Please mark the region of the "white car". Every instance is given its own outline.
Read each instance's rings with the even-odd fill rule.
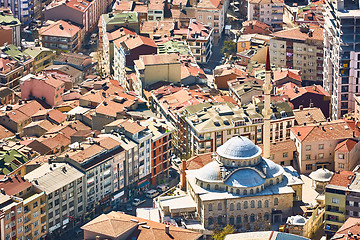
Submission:
[[[137,206],[146,201],[144,200],[142,200],[135,198],[132,203],[133,206]]]

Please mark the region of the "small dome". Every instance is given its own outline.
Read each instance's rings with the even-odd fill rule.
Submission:
[[[299,225],[305,224],[306,220],[305,218],[300,215],[297,215],[293,217],[292,225],[293,224],[301,224]]]
[[[197,175],[196,177],[201,180],[210,181],[215,181],[220,180],[220,164],[216,161],[212,161],[201,168],[197,171]]]
[[[312,180],[320,182],[329,182],[333,174],[334,173],[325,168],[320,168],[313,172],[311,172],[309,176]]]
[[[251,169],[245,168],[247,169],[240,169],[235,172],[226,180],[225,184],[235,187],[253,187],[258,186],[264,183],[265,179],[260,176],[257,172]]]
[[[266,174],[267,178],[270,178],[277,177],[283,174],[284,172],[284,168],[279,165],[268,159],[262,159],[265,161],[266,167]]]
[[[240,159],[246,159],[253,158],[260,155],[261,153],[261,149],[252,142],[252,141],[245,137],[239,136],[235,136],[237,137],[233,137],[227,141],[221,146],[217,148],[217,153],[222,157],[229,159],[235,159],[233,160]]]

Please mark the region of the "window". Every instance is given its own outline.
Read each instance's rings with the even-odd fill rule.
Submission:
[[[349,206],[353,206],[352,207],[354,206],[354,201],[349,201]]]
[[[319,150],[325,149],[324,148],[324,144],[319,144]]]
[[[339,199],[337,198],[332,198],[332,203],[335,204],[339,204]]]
[[[241,224],[241,216],[237,216],[236,218],[236,222],[238,225]]]
[[[33,203],[33,208],[39,207],[38,206],[38,202],[37,201]]]
[[[344,154],[339,154],[338,157],[340,159],[344,159]]]
[[[255,201],[253,200],[251,200],[251,208],[255,208]]]
[[[246,200],[244,203],[244,209],[247,209],[248,207],[248,202]]]
[[[312,170],[312,164],[306,164],[306,170]]]
[[[265,200],[265,205],[264,203],[265,208],[268,208],[269,206],[269,201],[267,200]]]
[[[217,221],[218,224],[222,224],[222,216],[218,216]]]
[[[234,217],[232,215],[229,220],[229,224],[232,225],[234,225]]]
[[[237,210],[241,210],[241,203],[237,203]]]
[[[319,153],[318,156],[319,159],[323,159],[324,158],[324,154],[323,153]]]
[[[309,154],[306,155],[306,160],[310,160],[311,159],[311,155]]]
[[[278,198],[275,198],[274,201],[274,205],[277,206],[278,204]]]
[[[222,209],[222,203],[218,203],[218,210],[221,211]]]
[[[232,202],[230,205],[230,211],[234,211],[234,204]]]
[[[258,208],[262,208],[262,201],[260,199],[258,202]]]
[[[311,149],[311,145],[307,145],[306,147],[306,151],[310,151]]]
[[[344,169],[344,164],[343,163],[339,163],[338,167],[342,169]]]
[[[213,210],[212,205],[213,204],[209,204],[208,206],[210,212],[211,211]]]
[[[208,225],[212,225],[213,223],[213,219],[214,218],[210,217],[208,219]]]
[[[288,153],[286,152],[287,153],[283,153],[283,158],[287,158],[288,157]]]

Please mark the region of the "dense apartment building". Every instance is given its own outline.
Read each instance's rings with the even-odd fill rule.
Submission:
[[[245,136],[257,144],[263,143],[263,124],[264,118],[261,112],[264,107],[263,103],[255,105],[251,104],[246,108],[239,108],[231,103],[204,103],[185,107],[182,118],[185,123],[185,127],[178,129],[185,134],[179,143],[183,145],[187,152],[197,154],[213,152],[226,141],[232,137],[240,135]],[[290,138],[290,129],[294,124],[294,116],[290,106],[285,102],[274,102],[271,106],[274,112],[271,118],[271,136],[270,140],[273,142],[281,141]]]
[[[270,41],[270,47],[271,63],[278,67],[285,67],[291,69],[301,70],[301,80],[307,85],[314,84],[314,83],[322,85],[323,73],[323,49],[324,45],[323,28],[316,25],[307,25],[303,24],[301,26],[276,32],[272,34],[273,37]]]
[[[85,208],[85,182],[84,173],[67,163],[51,163],[51,159],[48,163],[44,163],[39,167],[24,176],[24,178],[45,192],[45,202],[39,202],[39,205],[42,204],[45,216],[47,216],[45,223],[46,229],[46,233],[51,233],[58,232],[68,227],[73,228],[78,221],[83,217],[86,209]]]
[[[213,28],[210,27],[200,22],[195,19],[191,19],[189,25],[188,29],[187,38],[186,39],[189,46],[193,55],[196,59],[196,62],[200,64],[206,64],[210,58],[212,54],[213,35],[214,31]]]
[[[356,191],[360,190],[359,189],[359,175],[349,171],[341,171],[333,175],[329,183],[325,188],[325,218],[324,227],[326,235],[329,237],[333,236],[343,224],[348,216],[350,215],[350,210],[353,216],[358,208],[358,200]]]
[[[31,22],[37,19],[40,19],[42,15],[42,1],[38,0],[30,0],[22,1],[12,0],[8,1],[4,0],[1,0],[0,3],[1,7],[8,8],[11,12],[14,17],[20,20],[21,23],[25,26],[29,24]]]
[[[282,30],[283,28],[283,23],[284,1],[282,0],[249,0],[248,3],[248,12],[247,19],[250,20],[258,20],[270,26],[275,30]]]
[[[295,142],[298,154],[297,156],[301,174],[302,173],[308,173],[322,167],[325,167],[332,170],[352,170],[358,158],[356,154],[345,154],[354,147],[352,142],[343,142],[349,139],[357,140],[357,134],[353,131],[356,127],[353,123],[340,120],[336,121],[317,123],[309,125],[293,127],[291,130],[290,138],[294,140]]]
[[[0,187],[4,192],[6,194],[16,199],[21,200],[23,206],[22,217],[18,216],[15,220],[18,224],[22,224],[23,228],[17,229],[17,233],[23,233],[24,239],[32,239],[37,240],[42,238],[47,232],[46,224],[47,220],[46,201],[46,197],[44,191],[38,186],[34,185],[18,175],[13,176],[9,176],[4,179],[0,183]],[[19,236],[18,239],[22,239]]]
[[[169,170],[171,166],[170,160],[172,155],[172,133],[174,132],[174,128],[168,123],[162,119],[151,118],[140,123],[147,128],[152,132],[151,144],[152,144],[151,153],[151,184],[154,186],[161,184],[166,183],[169,177]]]
[[[20,34],[21,28],[21,23],[18,18],[13,17],[13,15],[10,9],[2,8],[0,11],[0,28],[1,28],[0,32],[2,37],[0,41],[0,46],[4,45],[7,41],[8,44],[13,44],[16,46],[20,46],[21,38]]]
[[[332,102],[331,115],[333,119],[341,118],[346,113],[354,111],[355,103],[353,94],[359,92],[359,83],[360,71],[358,71],[360,58],[359,41],[358,35],[360,31],[359,24],[360,23],[359,6],[356,2],[349,0],[341,1],[328,2],[325,13],[324,36],[324,88],[330,93]]]
[[[16,90],[19,88],[20,80],[21,77],[26,75],[32,72],[33,68],[32,66],[33,62],[33,58],[28,55],[20,50],[14,45],[10,44],[6,44],[2,47],[0,47],[2,53],[0,57],[0,61],[2,66],[3,66],[0,70],[0,84],[11,89]]]
[[[226,6],[225,2],[229,2],[228,1],[220,0],[210,1],[212,0],[202,0],[197,3],[195,16],[197,21],[205,24],[212,28],[213,28],[214,34],[214,44],[217,44],[224,30],[225,26],[225,22],[227,6]]]
[[[135,91],[138,95],[142,96],[142,90],[159,81],[163,81],[173,83],[179,83],[181,78],[181,67],[180,60],[178,54],[173,53],[171,54],[166,54],[144,55],[140,55],[139,59],[134,61],[137,81],[133,87]]]
[[[47,6],[43,9],[44,20],[51,20],[58,21],[56,20],[66,19],[70,21],[83,27],[85,34],[91,32],[96,27],[97,27],[100,16],[106,12],[108,5],[108,1],[94,0],[95,1],[79,0],[54,0]]]
[[[39,31],[39,38],[42,46],[48,48],[61,51],[65,51],[76,52],[80,48],[81,42],[81,29],[77,26],[70,23],[62,20],[57,21],[49,24],[45,24]]]
[[[23,201],[18,198],[9,196],[2,191],[0,194],[0,201],[1,207],[0,209],[2,213],[0,216],[1,238],[4,239],[11,239],[16,238],[20,240],[25,240],[24,234],[23,211]]]

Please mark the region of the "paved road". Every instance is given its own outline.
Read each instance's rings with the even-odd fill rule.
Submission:
[[[221,38],[218,44],[218,45],[212,47],[212,51],[213,51],[212,55],[208,63],[209,64],[206,64],[205,68],[208,68],[212,70],[217,66],[218,66],[220,61],[223,56],[223,54],[221,52],[222,46],[223,48],[224,38]]]

